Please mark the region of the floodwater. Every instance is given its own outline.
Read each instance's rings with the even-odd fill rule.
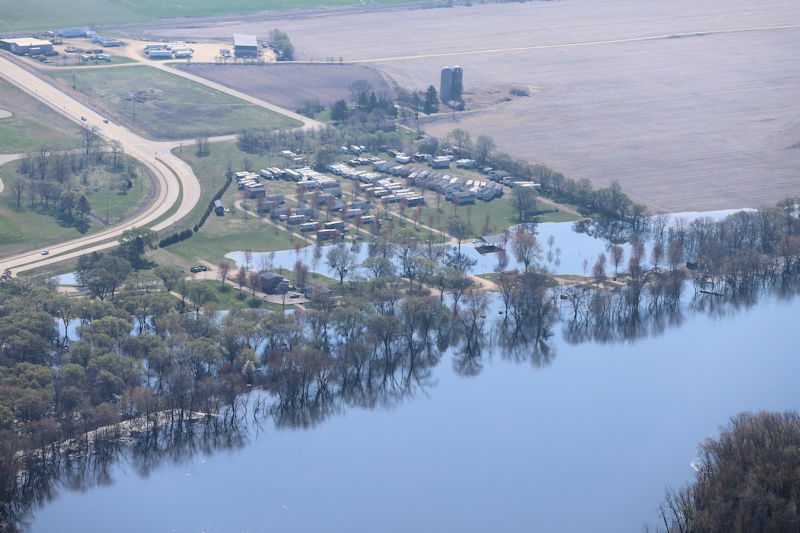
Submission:
[[[542,223],[536,226],[536,236],[543,249],[544,259],[543,263],[546,268],[556,274],[565,275],[584,275],[591,274],[591,268],[600,253],[608,254],[609,242],[603,239],[574,231],[572,222]],[[310,267],[310,270],[336,279],[336,273],[327,265],[326,256],[332,245],[322,246],[321,254],[315,259],[313,246],[304,247],[298,251],[290,250],[278,251],[274,253],[260,253],[254,250],[251,268],[260,268],[264,264],[269,264],[271,255],[272,268],[285,268],[293,271],[296,262],[300,260]],[[480,255],[471,244],[462,244],[461,252],[477,262],[471,272],[479,274],[499,271],[497,253]],[[697,218],[707,217],[718,221],[740,210],[719,210],[721,211],[676,213],[670,215],[670,221],[674,224],[677,219],[684,219],[687,223]],[[230,252],[224,256],[235,262],[238,267],[246,264],[244,251]],[[522,269],[522,264],[516,260],[510,250],[507,249],[508,269]],[[369,250],[368,244],[362,241],[358,249],[358,262],[362,262],[367,258]],[[630,243],[623,246],[626,258],[630,257]],[[485,239],[496,244],[499,240],[499,236],[490,236]],[[448,245],[449,250],[455,250],[457,245]],[[589,270],[583,269],[585,259]],[[552,248],[547,244],[553,238]]]
[[[524,357],[510,360],[497,348],[482,356],[483,371],[470,378],[455,372],[450,351],[433,370],[432,380],[401,400],[369,409],[344,407],[311,428],[277,429],[266,420],[236,449],[177,454],[151,470],[125,460],[107,468],[100,481],[78,491],[57,487],[54,498],[33,514],[28,532],[158,531],[183,532],[305,532],[309,531],[468,532],[503,531],[611,532],[640,531],[643,523],[655,524],[657,508],[667,487],[678,487],[692,478],[696,445],[740,411],[799,409],[797,381],[800,369],[795,336],[800,300],[766,296],[756,306],[724,306],[712,314],[684,308],[681,320],[667,318],[649,337],[614,343],[570,343],[564,336],[565,323],[556,323],[550,362]]]

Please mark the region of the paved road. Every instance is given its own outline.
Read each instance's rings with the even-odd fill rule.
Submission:
[[[200,198],[200,185],[189,166],[169,151],[173,144],[149,141],[116,124],[104,124],[102,116],[13,62],[0,55],[0,76],[79,124],[97,127],[101,136],[110,141],[119,141],[127,154],[135,158],[148,168],[156,178],[158,185],[158,192],[154,201],[147,209],[120,225],[93,235],[65,242],[50,248],[47,256],[41,256],[42,249],[0,259],[0,272],[10,268],[14,274],[79,256],[84,253],[109,248],[117,245],[115,240],[124,230],[151,224],[168,212],[173,205],[180,201],[177,211],[151,228],[157,231],[172,226],[191,211]]]

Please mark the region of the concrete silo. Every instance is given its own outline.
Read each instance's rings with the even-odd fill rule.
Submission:
[[[451,93],[453,81],[453,70],[449,67],[444,67],[441,72],[440,92],[439,92],[442,102],[447,103],[451,98]]]

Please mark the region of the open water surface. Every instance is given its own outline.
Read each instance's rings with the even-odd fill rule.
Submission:
[[[251,426],[243,443],[234,449],[200,450],[175,456],[150,469],[130,460],[116,463],[79,491],[57,486],[53,499],[33,513],[28,532],[306,532],[311,531],[416,532],[619,532],[640,531],[642,523],[654,524],[666,487],[676,488],[692,479],[696,445],[741,411],[799,409],[800,360],[796,340],[800,300],[768,296],[750,307],[723,306],[714,314],[685,309],[680,318],[666,317],[636,341],[570,343],[564,334],[566,324],[556,324],[549,359],[524,353],[511,359],[498,347],[484,351],[480,374],[467,378],[454,369],[452,352],[445,353],[428,383],[418,384],[401,400],[369,409],[341,407],[332,415],[310,428],[277,429],[269,420]]]

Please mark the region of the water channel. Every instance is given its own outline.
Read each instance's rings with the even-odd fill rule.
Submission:
[[[229,448],[196,448],[190,453],[176,453],[152,468],[128,459],[110,465],[91,481],[70,480],[71,487],[57,486],[52,499],[34,512],[26,532],[60,531],[279,532],[335,531],[503,532],[639,532],[643,523],[655,524],[657,508],[667,487],[678,487],[690,480],[697,444],[740,411],[798,409],[800,362],[795,345],[800,299],[767,295],[754,305],[720,305],[713,312],[690,309],[690,288],[681,314],[648,324],[649,333],[634,341],[576,343],[563,322],[556,324],[549,357],[508,357],[497,347],[483,353],[481,372],[468,378],[455,370],[453,352],[447,351],[428,379],[370,409],[338,405],[329,416],[310,427],[278,429],[268,420],[250,424],[242,441]]]

